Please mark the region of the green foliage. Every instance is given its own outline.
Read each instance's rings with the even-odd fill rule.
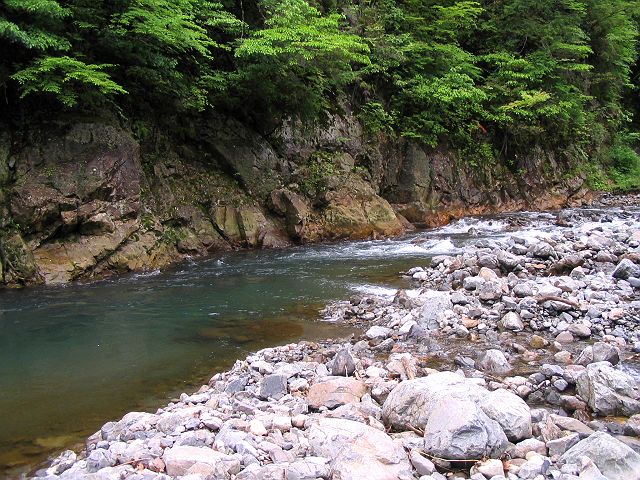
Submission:
[[[109,75],[102,70],[113,66],[108,64],[96,65],[90,65],[66,56],[61,57],[44,57],[38,60],[31,66],[14,74],[12,78],[18,81],[22,88],[22,97],[35,93],[51,93],[65,106],[71,107],[77,104],[81,91],[85,96],[98,93],[106,97],[116,94],[122,94],[127,93],[123,88],[110,79]]]
[[[44,51],[51,50],[65,51],[71,46],[66,39],[47,28],[48,25],[59,26],[61,21],[70,14],[69,10],[62,7],[56,0],[3,0],[0,4],[0,42],[32,50]]]
[[[623,133],[617,137],[616,142],[603,153],[604,158],[602,163],[607,167],[607,173],[612,182],[609,189],[623,191],[640,190],[640,155],[636,149],[640,143],[640,134],[633,134]]]
[[[238,83],[237,88],[242,92],[253,91],[259,99],[256,105],[251,106],[254,112],[258,109],[272,116],[282,114],[308,119],[316,118],[330,107],[330,101],[335,98],[339,88],[355,80],[358,76],[353,66],[370,64],[368,46],[357,36],[346,32],[340,27],[344,16],[334,13],[324,15],[305,0],[265,0],[259,4],[264,10],[267,18],[264,27],[255,31],[248,37],[241,40],[234,54],[239,63],[238,73],[234,78]]]
[[[317,152],[311,159],[309,164],[302,173],[303,179],[301,186],[304,193],[312,197],[328,191],[327,180],[337,173],[337,168],[330,154],[322,152]]]
[[[640,21],[640,0],[256,0],[111,0],[0,0],[0,112],[5,118],[25,118],[42,111],[115,109],[135,126],[142,119],[182,116],[201,121],[214,109],[247,120],[266,134],[290,119],[306,126],[345,106],[354,106],[367,134],[403,135],[433,146],[448,145],[471,165],[499,161],[508,166],[508,161],[537,147],[553,150],[560,156],[598,158],[613,175],[630,176],[637,166],[632,139],[620,133],[638,126],[639,99],[638,28]]]
[[[393,115],[387,112],[383,105],[378,102],[369,102],[363,105],[359,113],[359,118],[366,132],[370,134],[376,134],[380,133],[393,134],[395,120]]]

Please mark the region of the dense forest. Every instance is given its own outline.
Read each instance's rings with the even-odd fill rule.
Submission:
[[[349,104],[370,134],[409,137],[431,146],[446,145],[470,163],[499,160],[505,163],[538,145],[588,165],[600,165],[623,187],[638,187],[637,125],[633,119],[640,111],[638,53],[639,1],[631,0],[221,0],[0,0],[0,115],[6,121],[18,126],[53,116],[111,112],[143,136],[145,119],[161,119],[170,127],[214,111],[237,118],[266,135],[287,118],[317,124]]]

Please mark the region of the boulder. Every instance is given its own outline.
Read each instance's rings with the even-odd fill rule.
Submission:
[[[276,213],[285,217],[287,233],[293,238],[300,238],[303,234],[306,223],[312,209],[301,196],[287,189],[280,189],[271,192],[270,199],[271,207]]]
[[[602,432],[597,432],[573,446],[560,457],[559,464],[570,464],[581,465],[581,460],[584,455],[592,460],[602,474],[606,476],[608,480],[626,480],[637,479],[640,471],[640,455],[623,443],[606,433]]]
[[[420,428],[425,426],[436,404],[442,399],[470,399],[477,402],[488,393],[485,389],[452,372],[438,372],[425,377],[403,381],[394,388],[389,394],[383,405],[382,415],[384,422],[395,429],[404,430],[409,425]]]
[[[353,374],[355,370],[356,366],[354,358],[348,349],[341,349],[335,356],[332,362],[331,367],[331,375],[336,376],[349,376]]]
[[[384,432],[359,422],[341,419],[321,418],[312,425],[309,432],[309,443],[312,454],[331,459],[332,479],[337,480],[394,480],[404,478],[412,478],[411,467],[408,457],[401,445],[395,442]]]
[[[424,442],[425,450],[434,456],[450,460],[461,460],[487,458],[499,458],[508,446],[508,440],[498,422],[489,418],[475,402],[467,399],[453,398],[451,399],[443,399],[436,404],[425,426]]]
[[[365,334],[368,339],[373,340],[382,340],[390,336],[392,332],[392,329],[385,327],[376,325],[368,329]]]
[[[498,422],[509,440],[512,442],[516,442],[532,437],[532,426],[530,408],[520,397],[509,391],[504,389],[498,389],[489,393],[482,401],[480,405],[483,411],[492,419]]]
[[[590,327],[584,324],[579,323],[569,325],[568,330],[571,334],[577,337],[583,338],[587,338],[591,336],[591,331]]]
[[[454,308],[448,292],[429,292],[429,294],[425,296],[425,302],[419,311],[416,320],[418,324],[430,330],[435,330],[439,329],[438,318],[444,311]]]
[[[578,376],[576,383],[578,392],[595,413],[602,415],[620,415],[629,416],[640,412],[640,380],[624,372],[614,369],[609,362],[596,362],[588,365],[586,369]]]
[[[259,394],[260,398],[265,399],[272,398],[277,400],[287,394],[287,388],[288,379],[287,375],[277,374],[271,374],[273,375],[268,375],[263,378],[260,384],[260,390]]]

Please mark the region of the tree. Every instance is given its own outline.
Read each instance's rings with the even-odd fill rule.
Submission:
[[[248,92],[254,92],[253,115],[255,119],[255,109],[259,109],[260,116],[280,117],[290,115],[305,119],[318,118],[322,112],[327,111],[338,96],[340,88],[354,81],[359,76],[354,66],[370,64],[368,46],[357,36],[346,32],[340,27],[344,17],[336,13],[323,14],[304,0],[266,0],[260,3],[267,17],[264,27],[253,31],[250,36],[241,40],[235,51],[235,57],[238,61],[238,73],[232,78],[237,84],[237,95],[244,100]]]

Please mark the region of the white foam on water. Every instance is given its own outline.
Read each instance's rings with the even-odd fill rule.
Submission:
[[[397,289],[392,288],[373,285],[366,284],[364,285],[356,285],[352,286],[352,289],[360,293],[382,297],[392,297],[396,295]]]
[[[156,269],[151,271],[139,273],[133,275],[134,278],[147,278],[156,276],[161,274],[161,271],[158,269]]]
[[[430,251],[422,246],[413,244],[403,244],[400,246],[392,249],[391,252],[398,255],[409,254],[414,254],[427,253]]]
[[[451,240],[447,239],[438,242],[434,245],[427,249],[427,252],[431,254],[442,254],[455,253],[461,250],[455,246]]]
[[[476,229],[479,233],[486,232],[495,232],[504,230],[508,225],[508,223],[502,220],[491,220],[472,218],[462,218],[464,219],[457,220],[447,225],[435,229],[434,232],[453,234],[460,234],[467,233],[472,228]]]

